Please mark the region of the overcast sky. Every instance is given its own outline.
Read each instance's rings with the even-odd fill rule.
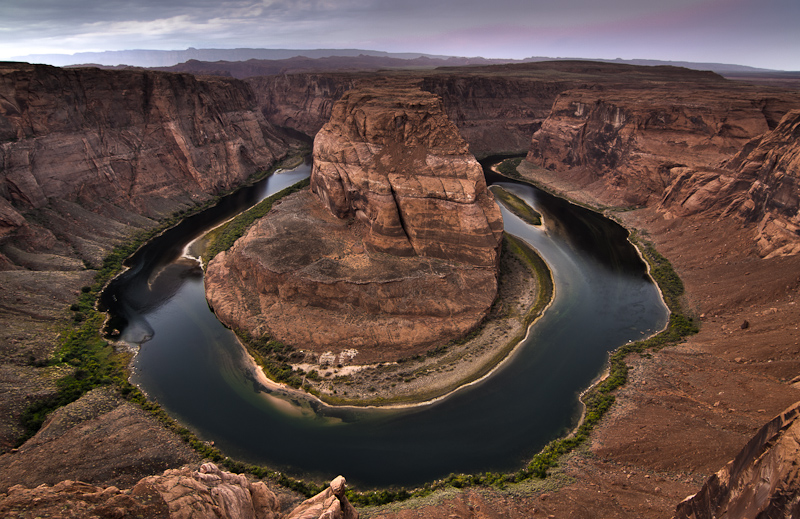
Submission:
[[[0,59],[29,54],[135,49],[238,48],[356,48],[388,51],[522,59],[529,56],[643,59],[728,63],[786,70],[800,70],[800,0],[258,0],[0,0]]]

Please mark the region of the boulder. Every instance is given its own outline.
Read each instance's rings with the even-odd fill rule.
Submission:
[[[356,519],[360,516],[347,499],[345,495],[346,485],[346,479],[342,476],[337,476],[325,490],[313,497],[303,502],[288,515],[287,519]]]

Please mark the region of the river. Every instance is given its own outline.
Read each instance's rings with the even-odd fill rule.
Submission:
[[[103,298],[126,321],[121,338],[139,349],[133,362],[131,381],[204,440],[214,441],[224,454],[243,461],[265,465],[298,477],[328,480],[341,473],[361,488],[395,485],[413,486],[458,472],[516,471],[549,441],[566,433],[578,420],[581,410],[577,397],[603,370],[610,350],[658,331],[665,325],[669,314],[623,228],[604,218],[526,185],[491,177],[542,213],[544,226],[529,226],[502,208],[506,230],[530,243],[552,268],[556,290],[552,305],[536,323],[524,344],[515,351],[513,359],[488,378],[431,405],[399,410],[331,408],[306,399],[269,392],[256,381],[251,361],[230,330],[221,325],[205,303],[202,270],[185,254],[186,245],[219,221],[310,174],[310,162],[292,171],[277,173],[205,215],[194,216],[138,252],[129,262],[130,269],[110,286]]]

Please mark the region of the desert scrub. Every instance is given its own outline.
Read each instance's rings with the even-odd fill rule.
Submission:
[[[521,176],[517,170],[518,166],[522,163],[523,157],[514,157],[502,161],[497,167],[497,171],[501,174],[508,177],[515,178],[521,178]]]
[[[489,188],[494,195],[498,197],[503,204],[514,214],[530,225],[541,225],[541,214],[528,205],[525,201],[498,185],[494,185]]]

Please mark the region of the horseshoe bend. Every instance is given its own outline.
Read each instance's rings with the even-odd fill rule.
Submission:
[[[352,90],[337,102],[330,122],[315,136],[311,189],[283,199],[268,216],[257,223],[232,249],[219,255],[207,266],[206,289],[211,306],[224,322],[257,335],[266,334],[293,347],[319,354],[357,349],[356,361],[381,362],[422,353],[431,347],[461,337],[479,324],[495,299],[502,228],[501,214],[485,183],[480,165],[468,152],[466,144],[446,116],[440,102],[432,93],[398,89]]]
[[[542,487],[530,482],[471,485],[466,475],[433,500],[368,512],[374,517],[548,517],[712,517],[727,509],[788,515],[798,496],[796,427],[799,363],[796,303],[800,269],[798,227],[798,133],[800,98],[796,90],[749,84],[676,67],[641,67],[583,62],[556,62],[516,66],[455,68],[407,73],[297,73],[245,80],[138,70],[63,69],[25,64],[3,64],[0,71],[0,140],[3,156],[0,225],[3,420],[0,465],[0,510],[6,515],[79,501],[87,509],[107,506],[166,516],[182,506],[169,489],[191,487],[208,504],[226,492],[252,508],[257,500],[276,516],[284,515],[303,499],[258,472],[278,498],[252,481],[200,463],[214,446],[187,442],[127,386],[109,376],[115,344],[99,343],[96,354],[67,349],[75,336],[62,330],[97,325],[92,283],[114,246],[243,183],[254,173],[271,168],[299,143],[283,127],[315,137],[312,187],[285,198],[230,249],[208,264],[208,298],[218,315],[230,325],[285,342],[305,355],[291,362],[318,366],[327,352],[353,354],[354,363],[378,364],[418,355],[470,332],[491,313],[506,268],[520,284],[528,271],[505,266],[499,211],[470,152],[528,154],[512,174],[605,212],[651,244],[672,263],[686,292],[680,298],[701,331],[677,344],[626,356],[627,383],[613,391],[614,403],[576,451],[559,458]],[[55,405],[64,388],[95,387],[66,406]],[[339,499],[344,481],[337,479],[321,500],[352,510]],[[232,473],[246,470],[220,455]],[[23,444],[23,423],[36,425]]]

